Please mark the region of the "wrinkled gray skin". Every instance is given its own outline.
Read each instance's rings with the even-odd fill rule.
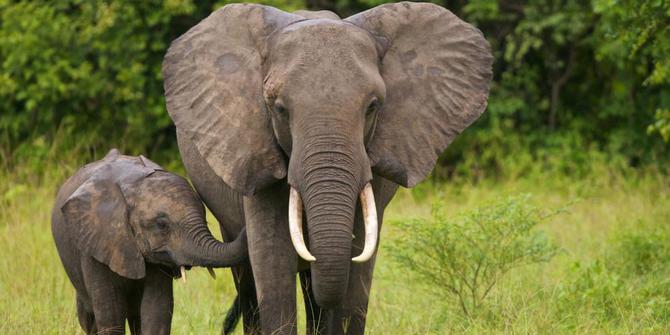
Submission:
[[[437,5],[422,3],[385,4],[341,21],[334,13],[302,11],[292,14],[261,5],[227,4],[172,43],[163,64],[168,112],[176,124],[179,146],[185,166],[198,192],[219,221],[226,239],[234,238],[245,225],[249,241],[249,264],[233,267],[246,333],[296,334],[295,272],[299,272],[306,299],[309,332],[363,334],[375,257],[366,263],[354,264],[350,259],[362,251],[364,232],[358,195],[366,183],[372,182],[380,226],[384,210],[399,186],[411,187],[429,175],[439,155],[457,135],[478,118],[486,107],[492,63],[489,47],[481,32]],[[290,240],[287,213],[289,186],[297,189],[304,203],[304,230],[308,248],[317,260],[310,264],[298,259]]]
[[[212,236],[206,225],[204,208],[198,196],[183,178],[165,171],[157,165],[142,156],[138,157],[125,156],[113,149],[104,159],[87,165],[66,181],[59,191],[52,215],[52,230],[57,248],[66,272],[77,292],[77,312],[81,326],[87,334],[99,334],[124,333],[127,318],[132,334],[169,334],[173,304],[172,278],[180,275],[179,266],[227,267],[245,260],[247,255],[245,234],[232,243],[222,243]]]

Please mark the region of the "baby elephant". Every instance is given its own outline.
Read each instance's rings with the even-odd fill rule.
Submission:
[[[104,159],[84,166],[65,182],[58,193],[55,206],[52,212],[52,230],[58,251],[66,272],[77,292],[77,311],[80,324],[87,334],[124,333],[126,318],[133,334],[170,334],[173,305],[172,282],[173,277],[185,276],[185,270],[192,266],[227,267],[242,261],[247,255],[246,233],[231,243],[220,242],[211,235],[205,220],[205,211],[201,201],[185,179],[164,170],[156,164],[142,156],[136,157],[126,156],[113,149]]]

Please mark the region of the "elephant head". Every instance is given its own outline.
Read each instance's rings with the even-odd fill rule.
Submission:
[[[145,261],[169,267],[176,275],[179,268],[183,279],[185,269],[192,266],[223,267],[237,263],[246,257],[246,233],[232,243],[222,243],[213,237],[207,227],[203,204],[185,179],[165,171],[161,167],[142,156],[138,157],[122,156],[113,151],[96,167],[96,169],[65,201],[61,210],[80,251],[107,265],[112,270],[122,276],[133,279],[139,279],[145,277]]]
[[[172,43],[164,60],[163,69],[168,112],[179,130],[190,138],[211,167],[228,185],[247,196],[285,177],[290,186],[289,215],[293,242],[299,254],[311,263],[314,294],[320,306],[335,306],[345,294],[352,252],[352,228],[359,198],[366,220],[366,245],[362,254],[353,261],[365,261],[373,255],[378,235],[374,201],[369,183],[374,173],[406,187],[412,187],[428,175],[439,155],[459,133],[477,119],[485,109],[491,77],[492,58],[488,44],[479,30],[464,22],[442,7],[425,3],[397,3],[379,6],[343,20],[331,15],[299,16],[261,5],[234,4],[226,6],[212,14]],[[303,206],[311,253],[305,245],[302,229]]]

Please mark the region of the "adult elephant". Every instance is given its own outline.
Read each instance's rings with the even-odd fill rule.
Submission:
[[[164,60],[163,71],[168,112],[176,124],[179,146],[186,169],[200,195],[219,221],[226,240],[232,240],[246,224],[249,247],[249,263],[233,269],[247,333],[296,334],[296,270],[299,274],[307,302],[308,332],[363,334],[379,229],[384,210],[399,186],[412,187],[428,175],[440,154],[456,136],[484,112],[490,83],[492,58],[489,46],[480,31],[441,7],[432,4],[403,2],[383,5],[342,20],[328,12],[292,14],[262,5],[234,4],[219,9],[172,43]]]

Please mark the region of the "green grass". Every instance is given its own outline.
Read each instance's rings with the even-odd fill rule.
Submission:
[[[558,334],[670,334],[670,230],[665,228],[670,218],[670,180],[657,171],[612,171],[602,165],[587,176],[575,178],[563,175],[537,173],[506,180],[483,180],[474,185],[464,181],[438,185],[423,184],[413,190],[401,190],[387,210],[368,313],[368,334],[503,334]],[[429,217],[433,202],[440,201],[446,210],[454,213],[518,193],[530,193],[532,203],[541,208],[568,208],[567,212],[553,217],[540,226],[562,250],[548,263],[523,267],[513,271],[499,283],[486,301],[484,310],[475,318],[464,318],[455,302],[434,295],[408,269],[400,267],[388,254],[388,245],[400,246],[412,237],[411,232],[401,230],[393,222],[419,217]],[[47,174],[32,177],[29,170],[0,171],[0,298],[0,334],[81,334],[75,313],[74,291],[66,277],[55,250],[50,231],[50,211],[58,184],[75,169],[73,164],[54,164]],[[188,283],[175,282],[175,310],[173,320],[173,334],[219,333],[225,312],[236,294],[228,270],[216,270],[220,278],[213,282],[202,268],[189,271]],[[299,303],[300,319],[304,315]]]

